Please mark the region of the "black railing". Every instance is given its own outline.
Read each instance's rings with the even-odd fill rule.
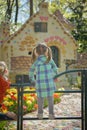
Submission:
[[[81,130],[87,130],[87,69],[83,69],[83,70],[81,69],[77,69],[79,70],[69,70],[59,74],[55,76],[55,79],[63,75],[76,72],[81,72],[81,90],[68,90],[60,91],[56,91],[54,92],[61,93],[81,93],[81,116],[75,117],[76,116],[72,117],[69,116],[65,117],[56,117],[55,120],[65,120],[63,119],[72,120],[76,120],[74,119],[78,120],[80,119],[82,124],[81,126]],[[18,83],[16,84],[12,84],[11,87],[17,87],[18,95],[18,106],[17,121],[17,130],[23,130],[23,120],[40,120],[37,118],[27,117],[23,117],[23,94],[26,93],[35,93],[35,91],[22,91],[24,90],[23,88],[27,86],[31,86],[30,85],[29,83],[20,84],[22,83]],[[50,118],[43,118],[43,120],[47,120]]]

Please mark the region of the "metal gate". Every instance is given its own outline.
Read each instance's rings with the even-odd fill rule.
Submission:
[[[70,120],[81,120],[81,124],[82,126],[81,130],[87,130],[87,69],[83,69],[85,70],[72,70],[66,71],[55,76],[55,78],[57,78],[61,76],[69,73],[80,72],[81,72],[81,90],[69,90],[65,91],[67,90],[61,91],[55,91],[58,93],[81,93],[81,116],[77,117],[73,116],[75,117],[66,116],[68,117],[56,117],[55,120],[67,120],[65,119]],[[29,117],[25,118],[23,116],[23,94],[26,93],[31,93],[31,91],[23,91],[23,88],[27,86],[31,86],[30,85],[29,83],[16,83],[18,84],[14,84],[10,85],[13,87],[17,87],[18,93],[18,111],[17,126],[17,130],[23,130],[23,120],[40,120],[37,118],[33,118]],[[48,120],[48,118],[43,118],[43,120]],[[32,93],[35,93],[35,91],[32,91]]]

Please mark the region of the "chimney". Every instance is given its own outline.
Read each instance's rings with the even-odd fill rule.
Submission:
[[[48,13],[48,2],[43,2],[39,4],[39,10],[44,10],[45,9]]]

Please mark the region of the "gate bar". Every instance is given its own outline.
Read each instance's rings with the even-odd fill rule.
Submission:
[[[66,120],[67,119],[69,120],[72,119],[70,120],[77,119],[75,120],[82,119],[82,117],[76,117],[72,116],[74,117],[70,117],[64,116],[66,117],[56,117],[52,120],[57,120],[57,119],[61,120],[59,119],[63,120],[62,119]],[[30,118],[26,117],[28,118],[24,117],[23,120],[41,120],[37,118],[36,116],[36,118],[32,117]],[[48,117],[44,117],[42,120],[49,120],[49,118]]]

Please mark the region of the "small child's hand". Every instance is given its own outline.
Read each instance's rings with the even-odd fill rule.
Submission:
[[[31,84],[31,86],[35,87],[35,83],[36,85],[35,81],[32,81]]]
[[[55,81],[53,82],[58,82],[58,78],[57,78],[53,80]]]
[[[36,83],[34,80],[30,79],[29,81],[31,86],[35,87]]]

